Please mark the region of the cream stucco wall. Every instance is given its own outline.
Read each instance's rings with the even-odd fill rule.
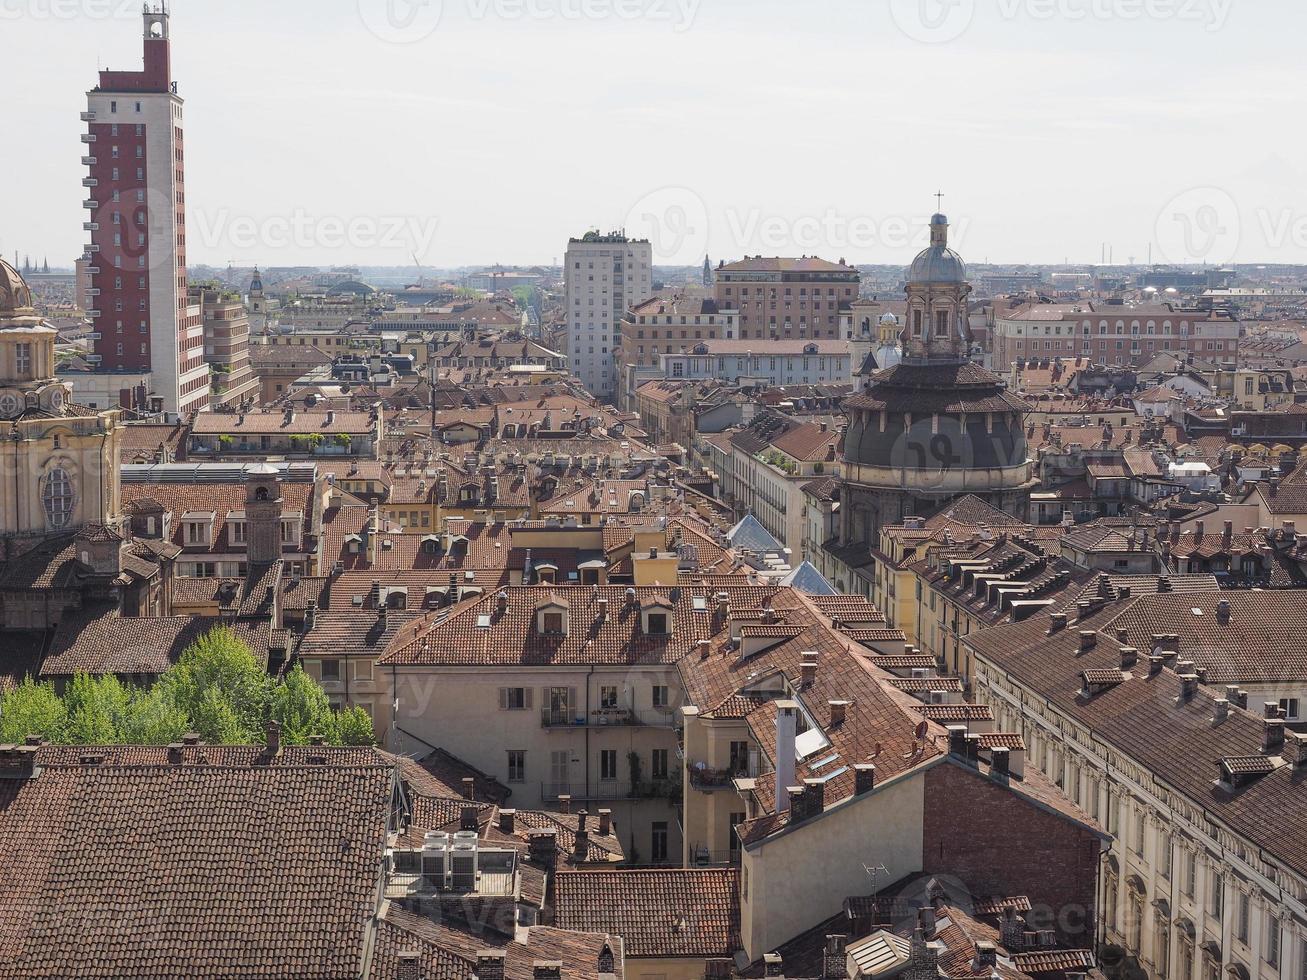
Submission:
[[[792,829],[744,850],[742,878],[742,939],[750,959],[756,960],[819,922],[838,913],[846,896],[867,894],[923,869],[923,829],[925,769],[919,769],[879,786],[869,794],[830,805],[821,814]],[[884,868],[873,876],[866,869]]]

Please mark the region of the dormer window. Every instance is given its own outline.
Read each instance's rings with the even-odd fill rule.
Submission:
[[[567,601],[557,596],[550,596],[550,598],[539,605],[536,611],[536,626],[539,633],[546,635],[566,635],[568,631],[570,607]]]
[[[210,547],[213,542],[213,532],[216,516],[216,512],[187,512],[182,515],[183,529],[183,542],[186,547]]]
[[[645,635],[658,636],[665,636],[671,633],[671,616],[673,608],[669,601],[660,597],[656,597],[646,602],[641,610],[642,628]]]
[[[347,552],[351,554],[359,554],[362,549],[362,538],[358,535],[351,534],[345,537],[345,543]]]

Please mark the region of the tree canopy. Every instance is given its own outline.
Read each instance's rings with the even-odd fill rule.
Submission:
[[[297,665],[281,679],[270,677],[246,644],[227,628],[217,627],[193,642],[151,688],[129,686],[113,676],[76,675],[60,695],[52,683],[29,679],[0,697],[0,743],[19,743],[32,734],[57,744],[166,744],[179,741],[186,732],[197,732],[204,741],[216,744],[262,744],[269,719],[278,721],[285,744],[305,744],[316,734],[337,745],[371,745],[375,740],[371,719],[361,707],[334,712],[322,687]]]

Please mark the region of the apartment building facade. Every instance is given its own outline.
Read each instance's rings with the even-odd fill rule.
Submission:
[[[1080,304],[1054,304],[1028,305],[1001,312],[993,320],[992,359],[995,371],[1004,372],[1017,360],[1088,357],[1096,364],[1118,366],[1142,363],[1163,352],[1190,355],[1223,365],[1234,365],[1238,359],[1240,324],[1222,312],[1178,308],[1171,305],[1130,306],[1088,303]]]
[[[714,293],[719,308],[739,311],[739,339],[835,339],[841,336],[842,315],[858,297],[860,274],[855,267],[814,257],[791,258],[758,256],[720,265],[714,272]]]
[[[652,248],[648,240],[634,240],[619,232],[604,234],[590,232],[583,236],[569,240],[564,267],[567,356],[571,372],[589,392],[602,400],[613,400],[618,393],[617,353],[622,344],[621,326],[628,309],[642,303],[653,294]]]
[[[1307,859],[1296,834],[1281,833],[1307,819],[1307,796],[1301,790],[1307,739],[1286,730],[1273,702],[1260,711],[1239,687],[1208,688],[1170,636],[1158,635],[1141,648],[1124,643],[1109,627],[1113,609],[1089,602],[1073,620],[1056,614],[968,636],[977,702],[991,705],[997,726],[1023,734],[1029,760],[1100,822],[1113,837],[1104,865],[1100,938],[1108,953],[1127,960],[1151,977],[1172,980],[1218,980],[1224,976],[1298,978],[1307,970]]]

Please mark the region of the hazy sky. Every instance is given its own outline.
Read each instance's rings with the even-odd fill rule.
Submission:
[[[1301,0],[442,0],[180,0],[172,5],[173,65],[186,105],[188,229],[191,262],[293,264],[422,262],[435,265],[548,262],[561,256],[569,235],[621,226],[654,236],[658,263],[804,252],[861,262],[907,262],[916,249],[941,187],[959,250],[971,261],[1097,262],[1107,241],[1117,262],[1155,260],[1307,261],[1303,46],[1307,7]],[[84,242],[78,112],[98,67],[139,67],[140,4],[129,0],[0,0],[0,31],[10,89],[0,153],[0,249],[69,264]]]

